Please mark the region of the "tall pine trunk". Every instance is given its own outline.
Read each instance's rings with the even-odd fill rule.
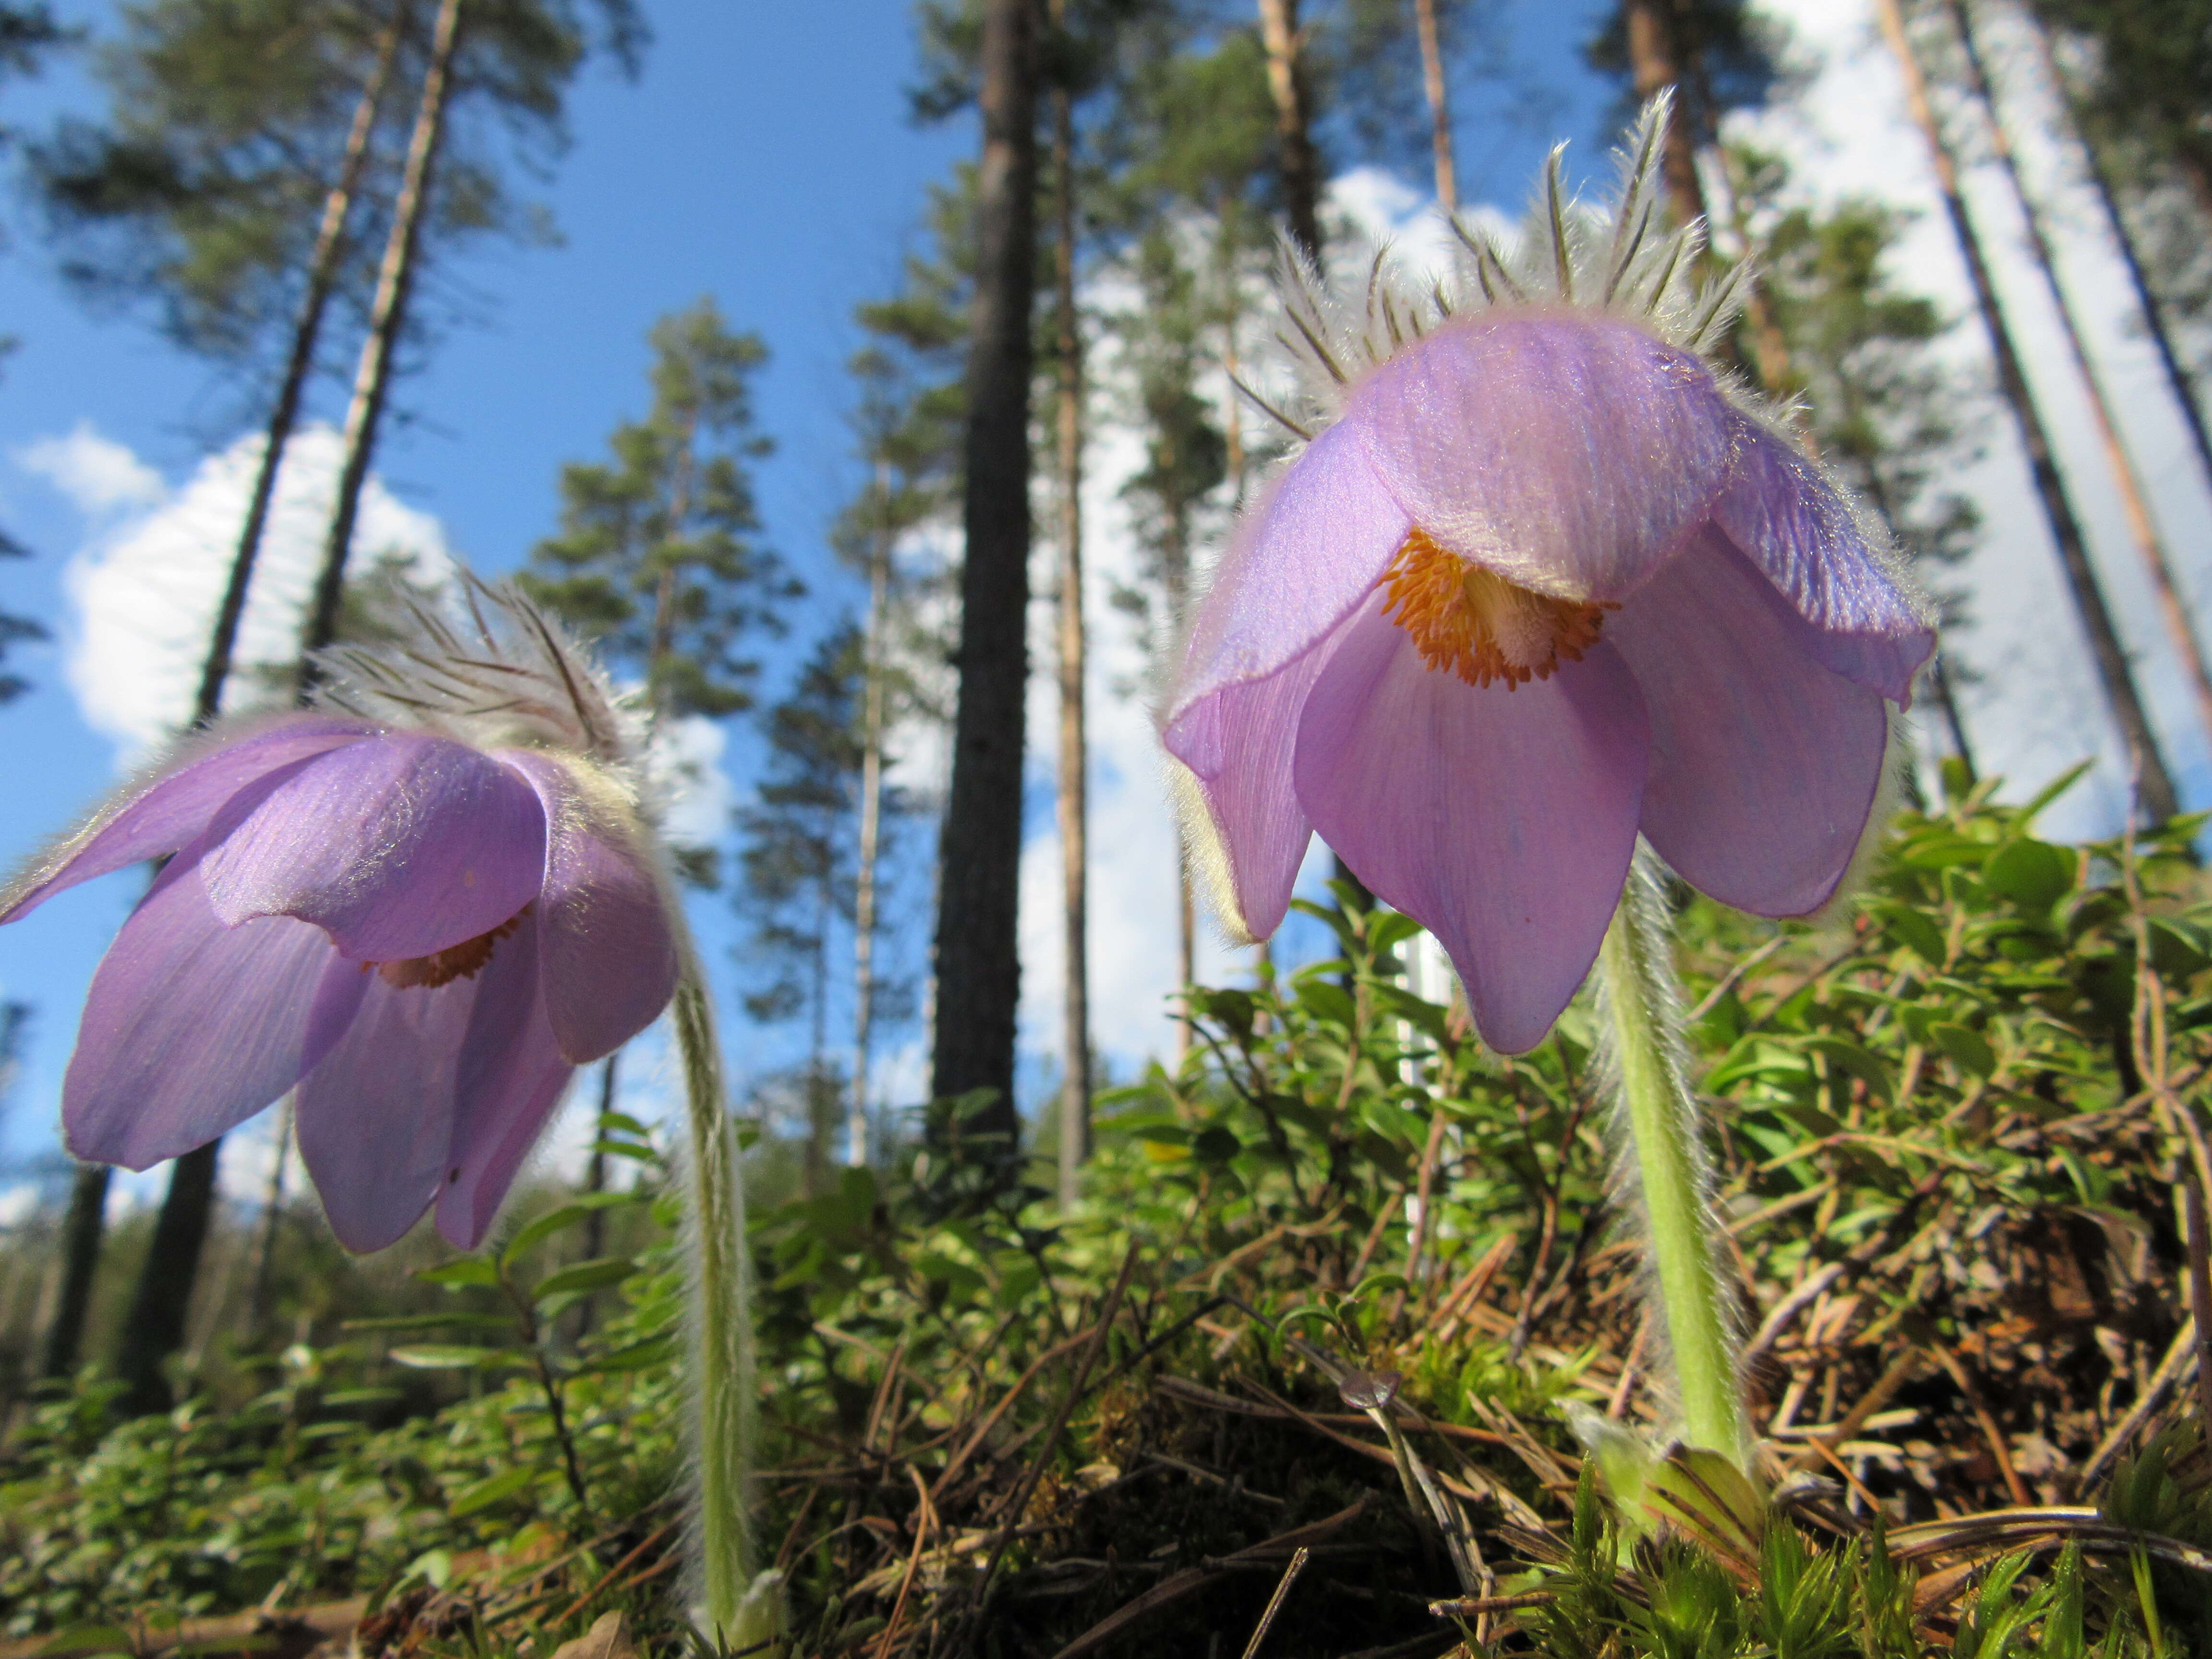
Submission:
[[[406,0],[398,2],[356,108],[337,178],[325,196],[286,366],[265,431],[264,447],[196,692],[192,724],[204,725],[218,712],[234,658],[237,636],[283,453],[296,421],[343,252],[346,228],[368,155],[377,118],[404,30]],[[80,1167],[73,1182],[60,1293],[48,1335],[45,1361],[46,1376],[64,1376],[76,1367],[104,1231],[105,1201],[111,1176],[105,1165]],[[207,1150],[205,1178],[211,1183],[216,1154]]]
[[[1623,18],[1633,87],[1639,103],[1671,89],[1675,100],[1662,140],[1662,171],[1678,222],[1685,226],[1706,216],[1706,204],[1696,159],[1699,118],[1692,103],[1683,70],[1683,48],[1676,29],[1674,0],[1623,0]]]
[[[854,908],[854,1055],[848,1117],[846,1162],[854,1168],[868,1164],[868,1109],[875,982],[873,960],[877,916],[882,781],[886,707],[885,661],[889,622],[889,592],[893,537],[887,465],[877,461],[876,495],[879,514],[869,561],[870,604],[866,638],[859,840]]]
[[[976,264],[965,392],[962,619],[951,776],[939,861],[933,1093],[939,1100],[987,1090],[996,1097],[966,1121],[962,1133],[983,1137],[1010,1177],[1019,1144],[1013,1078],[1019,971],[1017,936],[1030,585],[1030,415],[1036,168],[1035,16],[1031,0],[984,0],[981,52],[982,150],[978,179]]]
[[[303,657],[329,646],[337,635],[344,577],[359,507],[391,382],[416,269],[435,163],[452,93],[452,64],[461,23],[461,0],[441,0],[404,171],[345,422],[339,487],[303,642]],[[311,665],[303,660],[302,687],[314,678]]]
[[[332,521],[302,641],[300,684],[303,695],[315,679],[312,654],[331,643],[336,635],[347,555],[411,286],[431,175],[450,94],[450,68],[459,23],[460,0],[441,0],[418,109],[346,421],[343,459]],[[118,1357],[118,1374],[127,1385],[123,1407],[138,1414],[165,1409],[172,1401],[164,1364],[181,1346],[215,1200],[221,1142],[218,1139],[176,1159],[149,1254],[135,1289]]]
[[[204,724],[218,711],[283,455],[298,416],[307,379],[312,371],[325,317],[337,286],[349,219],[368,160],[379,112],[391,77],[410,9],[407,0],[398,0],[381,41],[374,70],[356,106],[337,179],[326,195],[285,371],[270,416],[245,521],[241,528],[198,692],[194,723]]]
[[[62,1232],[62,1271],[54,1311],[47,1327],[40,1370],[46,1379],[65,1379],[74,1373],[78,1364],[103,1233],[105,1205],[112,1172],[107,1164],[82,1164],[76,1173]]]
[[[2175,343],[2167,305],[2149,276],[2134,234],[2124,214],[2119,186],[2105,149],[2081,117],[2081,104],[2069,76],[2060,65],[2048,31],[2030,9],[2021,8],[2018,15],[2037,46],[2041,68],[2052,95],[2069,109],[2110,229],[2126,268],[2137,306],[2177,405],[2187,426],[2207,482],[2212,482],[2212,441],[2194,380],[2184,364]]]
[[[1684,226],[1701,218],[1711,222],[1711,208],[1698,166],[1698,149],[1708,143],[1721,152],[1717,109],[1702,53],[1695,41],[1684,37],[1682,12],[1674,0],[1625,0],[1623,12],[1634,90],[1639,102],[1669,90],[1675,99],[1662,143],[1662,173],[1677,221]],[[1763,281],[1754,276],[1744,292],[1744,315],[1751,331],[1753,362],[1740,365],[1753,371],[1765,390],[1786,397],[1790,373],[1788,347]],[[1730,228],[1736,232],[1742,258],[1753,257],[1747,228],[1723,152],[1719,173],[1728,188]],[[1808,449],[1814,447],[1808,434],[1799,434]],[[1736,356],[1733,340],[1724,347],[1733,360]]]
[[[2052,242],[2042,211],[2026,185],[1990,82],[1966,0],[1947,0],[1962,49],[1969,92],[1984,112],[1992,137],[1994,152],[2022,213],[2034,259],[2059,319],[2072,362],[2087,393],[2093,423],[2120,498],[2129,532],[2149,575],[2168,636],[2185,667],[2208,738],[2212,738],[2212,676],[2175,577],[2166,544],[2154,522],[2138,470],[2118,428],[2104,380],[2089,352],[2058,271]]]
[[[1291,238],[1301,252],[1319,264],[1322,245],[1318,211],[1322,184],[1318,155],[1313,141],[1310,78],[1304,58],[1304,41],[1298,18],[1298,0],[1257,0],[1270,90],[1276,113],[1278,167]]]
[[[1990,343],[2001,390],[2014,416],[2043,510],[2060,556],[2063,574],[2085,633],[2112,717],[2138,772],[2141,805],[2151,823],[2163,823],[2179,811],[2179,798],[2134,679],[2132,669],[2090,561],[2087,544],[2028,383],[1980,243],[1960,191],[1955,161],[1930,103],[1924,76],[1907,34],[1899,0],[1876,0],[1879,21],[1902,74],[1912,118],[1924,136],[1945,207]]]
[[[1083,585],[1082,453],[1084,439],[1083,344],[1075,295],[1077,247],[1073,97],[1064,85],[1053,92],[1053,155],[1056,216],[1055,278],[1056,431],[1059,496],[1058,665],[1059,684],[1058,822],[1062,854],[1064,977],[1062,1007],[1063,1078],[1060,1106],[1059,1198],[1065,1207],[1079,1197],[1081,1168],[1090,1153],[1091,1087],[1087,973],[1087,750],[1085,697],[1085,641]],[[1055,21],[1063,3],[1055,0]]]
[[[246,1328],[246,1343],[250,1349],[258,1348],[266,1335],[268,1321],[272,1310],[274,1264],[283,1218],[285,1178],[295,1122],[292,1101],[289,1097],[280,1109],[275,1149],[251,1271]]]
[[[1446,214],[1455,214],[1458,204],[1452,126],[1436,0],[1415,0],[1417,33],[1423,66],[1425,94],[1431,112],[1433,174],[1437,200]]]

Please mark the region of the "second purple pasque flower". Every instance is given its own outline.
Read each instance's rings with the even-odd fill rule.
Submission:
[[[1517,263],[1468,233],[1459,291],[1403,292],[1379,254],[1358,305],[1338,303],[1310,270],[1295,270],[1284,297],[1305,405],[1279,417],[1308,443],[1245,514],[1193,616],[1162,720],[1227,926],[1257,939],[1280,925],[1309,841],[1316,830],[1376,895],[1424,923],[1452,957],[1486,1041],[1509,1053],[1539,1042],[1586,975],[1614,909],[1639,832],[1685,880],[1727,904],[1774,917],[1817,910],[1843,880],[1881,791],[1892,704],[1903,708],[1935,641],[1928,617],[1873,530],[1765,406],[1713,370],[1704,356],[1734,314],[1734,279],[1699,296],[1689,289],[1696,232],[1655,234],[1654,119],[1646,112],[1609,229],[1594,231],[1560,204],[1555,167]]]
[[[325,708],[216,732],[171,759],[0,895],[0,924],[15,920],[58,890],[149,859],[168,860],[95,972],[64,1089],[64,1136],[76,1157],[141,1170],[210,1142],[294,1088],[301,1153],[341,1242],[362,1252],[392,1243],[434,1204],[441,1232],[462,1249],[478,1244],[576,1066],[609,1054],[653,1020],[670,998],[678,970],[677,923],[623,769],[616,711],[581,658],[523,600],[496,592],[478,597],[476,637],[465,639],[423,615],[424,637],[390,653],[338,653]]]

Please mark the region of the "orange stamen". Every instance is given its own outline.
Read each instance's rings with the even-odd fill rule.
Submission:
[[[1464,683],[1480,689],[1501,679],[1510,690],[1531,679],[1548,679],[1562,659],[1577,660],[1599,641],[1604,613],[1618,605],[1560,599],[1522,588],[1443,548],[1417,526],[1412,529],[1384,578],[1388,595],[1383,612],[1408,633],[1428,668],[1452,670]]]
[[[395,988],[438,988],[459,978],[471,978],[489,963],[498,941],[514,932],[529,906],[487,933],[426,957],[363,964],[364,969],[374,965],[380,978]]]

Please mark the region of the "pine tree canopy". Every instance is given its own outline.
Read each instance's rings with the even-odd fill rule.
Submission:
[[[757,631],[781,632],[782,603],[803,591],[762,544],[749,465],[773,447],[755,428],[750,382],[768,356],[757,335],[730,331],[712,299],[665,318],[651,331],[653,408],[646,417],[616,428],[605,462],[570,464],[562,471],[562,531],[535,547],[521,581],[534,597],[592,636],[611,666],[646,680],[655,710],[672,715],[726,716],[752,706],[758,664],[745,647]]]

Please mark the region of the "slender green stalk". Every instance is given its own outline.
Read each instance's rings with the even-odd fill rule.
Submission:
[[[1719,1452],[1747,1468],[1750,1449],[1735,1367],[1737,1343],[1716,1260],[1717,1230],[1709,1201],[1710,1172],[1698,1132],[1696,1104],[1687,1085],[1680,1031],[1681,1014],[1671,957],[1671,931],[1655,876],[1640,854],[1600,953],[1600,1000],[1623,1148],[1618,1181],[1643,1217],[1654,1290],[1652,1311],[1673,1364],[1684,1443]]]
[[[690,1379],[696,1476],[696,1564],[706,1632],[728,1647],[747,1645],[742,1637],[760,1610],[753,1602],[754,1572],[746,1492],[754,1428],[754,1346],[744,1239],[744,1206],[735,1137],[726,1104],[711,1001],[687,941],[684,968],[673,1002],[673,1020],[682,1064],[689,1114],[690,1242],[691,1260]]]

